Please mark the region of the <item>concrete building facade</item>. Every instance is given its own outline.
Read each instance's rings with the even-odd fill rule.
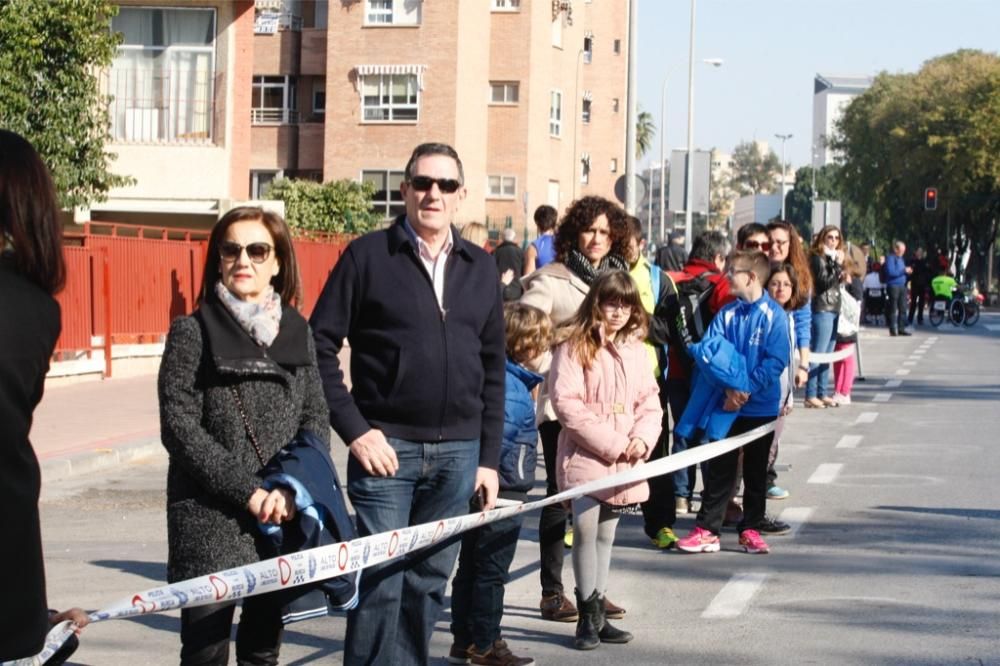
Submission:
[[[368,180],[376,185],[375,208],[387,218],[403,210],[398,188],[411,148],[424,141],[443,141],[456,147],[463,161],[468,192],[459,221],[480,220],[527,229],[534,208],[547,202],[562,211],[574,199],[591,193],[612,197],[614,181],[623,174],[625,153],[628,1],[624,0],[480,0],[428,2],[421,0],[161,0],[154,6],[139,0],[122,0],[112,28],[126,35],[117,59],[104,80],[111,101],[114,171],[135,177],[135,184],[112,191],[108,202],[94,206],[95,219],[204,227],[235,203],[260,198],[276,177]]]
[[[829,138],[835,136],[836,124],[841,116],[844,108],[854,97],[862,93],[872,85],[873,78],[860,76],[832,76],[817,74],[814,80],[812,145],[812,166],[817,169],[836,161],[836,154],[829,145]]]

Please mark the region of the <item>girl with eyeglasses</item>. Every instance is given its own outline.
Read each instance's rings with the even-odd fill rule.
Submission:
[[[329,419],[310,329],[297,308],[301,298],[299,276],[290,231],[281,216],[255,207],[238,207],[226,213],[213,228],[209,240],[198,307],[192,315],[174,319],[168,333],[158,380],[161,438],[170,458],[167,482],[168,582],[174,582],[252,563],[273,555],[258,552],[259,523],[280,525],[296,517],[294,493],[287,489],[264,490],[256,473],[302,429],[329,445]],[[227,664],[235,601],[181,610],[181,664]],[[239,663],[277,664],[282,634],[282,597],[266,594],[244,599],[235,643]]]
[[[561,426],[556,463],[558,485],[560,492],[628,470],[647,461],[660,434],[662,410],[644,342],[649,322],[635,281],[624,271],[612,271],[597,278],[576,313],[560,330],[549,377],[552,403]],[[572,557],[579,615],[574,646],[582,650],[594,649],[601,643],[627,643],[633,636],[608,624],[604,600],[611,564],[611,550],[620,513],[635,509],[649,497],[649,483],[642,481],[597,492],[572,500],[575,530]]]
[[[841,307],[840,286],[842,281],[844,256],[843,241],[839,227],[827,224],[816,236],[812,244],[809,259],[809,266],[814,288],[812,303],[812,314],[810,347],[811,353],[828,353],[833,351],[839,313]],[[804,404],[808,408],[823,408],[840,406],[830,395],[829,381],[830,363],[810,363]]]

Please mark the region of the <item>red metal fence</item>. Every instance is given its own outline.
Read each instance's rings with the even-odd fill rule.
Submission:
[[[56,355],[94,349],[95,338],[102,337],[106,353],[106,374],[110,374],[110,344],[162,342],[172,318],[192,312],[201,286],[208,232],[98,223],[87,223],[81,233],[66,234],[67,281],[65,290],[57,296],[62,308],[62,333],[56,347]],[[350,239],[344,236],[324,235],[295,239],[295,246],[303,287],[302,313],[308,318],[330,272]],[[110,319],[110,337],[106,322]]]

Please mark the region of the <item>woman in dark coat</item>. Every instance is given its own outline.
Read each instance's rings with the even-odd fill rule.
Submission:
[[[167,339],[159,376],[161,439],[170,456],[167,485],[168,519],[168,581],[173,582],[259,561],[258,543],[264,548],[258,522],[278,524],[294,518],[294,498],[288,490],[265,491],[256,472],[301,429],[315,433],[323,442],[329,442],[329,419],[308,324],[295,307],[299,299],[299,277],[289,230],[279,215],[258,208],[242,207],[231,210],[217,223],[210,237],[199,306],[193,315],[173,320]],[[235,601],[182,610],[181,664],[227,664]],[[272,594],[245,598],[237,638],[238,663],[277,664],[281,638],[281,605]]]
[[[829,353],[833,351],[841,302],[840,293],[845,255],[843,239],[839,227],[827,224],[814,239],[809,257],[809,264],[813,285],[812,312],[810,346],[811,353]],[[810,363],[804,405],[808,408],[823,408],[840,406],[832,397],[829,385],[830,363]]]
[[[0,512],[0,571],[8,572],[0,599],[0,662],[33,656],[41,651],[50,622],[47,606],[38,506],[41,481],[38,462],[28,438],[33,412],[42,397],[45,376],[61,327],[60,307],[53,297],[65,282],[65,268],[62,250],[62,231],[51,177],[34,148],[18,134],[0,129],[0,486],[6,499],[4,512]],[[82,627],[88,621],[82,612],[71,617]],[[68,617],[65,613],[54,620]]]

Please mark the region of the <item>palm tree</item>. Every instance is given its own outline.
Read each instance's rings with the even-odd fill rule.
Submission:
[[[636,158],[640,159],[651,149],[653,139],[656,133],[656,128],[653,121],[653,117],[648,111],[639,111],[637,118],[636,129]]]

